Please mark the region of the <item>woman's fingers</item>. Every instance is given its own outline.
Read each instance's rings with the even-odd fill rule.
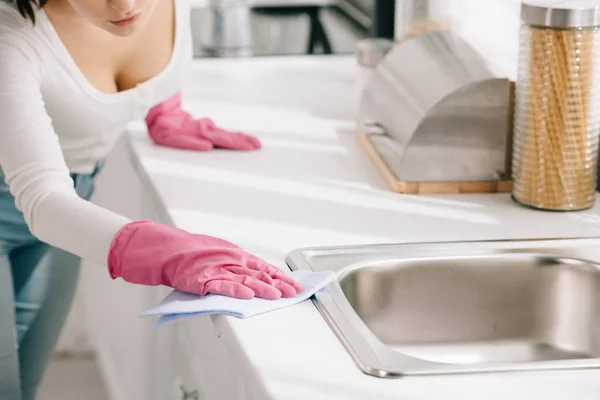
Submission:
[[[254,267],[259,270],[264,271],[269,274],[272,278],[277,279],[286,283],[294,288],[297,293],[303,292],[303,286],[291,277],[287,275],[279,268],[275,266],[258,259],[258,261]]]
[[[258,271],[262,272],[266,272],[268,274],[273,277],[284,272],[281,269],[268,263],[262,259],[256,256],[251,255],[244,264],[245,267]]]
[[[212,120],[205,118],[200,119],[194,119],[189,122],[195,126],[195,131],[198,136],[208,140],[213,143],[215,147],[234,150],[255,150],[261,148],[261,143],[256,137],[243,133],[231,131],[217,127]]]
[[[209,151],[213,149],[213,145],[208,141],[196,137],[190,136],[169,136],[160,141],[156,140],[156,143],[163,146],[187,150],[204,151]]]
[[[215,145],[215,147],[234,150],[255,150],[260,148],[260,142],[255,138],[246,134],[230,132],[218,129],[208,134],[203,135]]]
[[[230,297],[242,299],[250,299],[256,296],[262,298],[270,300],[275,300],[281,298],[282,292],[276,287],[272,285],[248,275],[230,272],[221,275],[203,284],[203,288],[199,294],[203,295],[208,293],[219,294]]]
[[[276,300],[282,297],[282,293],[279,289],[272,285],[255,278],[246,275],[243,280],[243,284],[249,288],[253,290],[256,296],[262,298],[269,300]]]
[[[281,293],[282,297],[289,298],[294,297],[300,292],[298,291],[297,291],[295,287],[284,281],[278,279],[274,279],[272,285],[278,289]]]
[[[234,150],[256,150],[261,148],[261,144],[259,140],[253,136],[242,133],[231,132],[219,129],[212,137],[213,144],[217,147]]]
[[[240,283],[233,281],[216,279],[208,282],[204,286],[201,295],[210,293],[222,295],[235,298],[244,299],[250,299],[255,296],[255,292],[248,287]]]
[[[235,265],[231,265],[224,267],[225,270],[234,274],[239,275],[251,276],[252,277],[263,281],[266,283],[270,283],[274,280],[267,273],[257,270],[246,267],[239,266]]]
[[[295,280],[291,277],[286,275],[282,272],[279,272],[274,275],[271,275],[277,280],[283,282],[288,285],[292,287],[296,293],[296,294],[300,293],[304,290],[301,284]]]
[[[283,282],[292,287],[297,294],[303,291],[303,286],[291,277],[287,275],[279,268],[268,263],[257,257],[252,257],[245,263],[245,267],[257,271],[263,272],[268,274],[271,278],[276,279]]]
[[[289,283],[289,279],[281,279],[272,277],[266,272],[261,271],[245,267],[235,266],[229,266],[224,269],[235,274],[248,276],[263,282],[274,287],[280,291],[282,297],[294,297],[298,292],[295,287]]]

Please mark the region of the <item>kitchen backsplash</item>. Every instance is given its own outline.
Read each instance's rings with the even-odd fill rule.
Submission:
[[[516,79],[519,40],[520,18],[520,0],[458,0],[457,11],[458,17],[457,32],[497,68],[507,75],[512,80]]]
[[[447,13],[448,1],[453,2],[452,7],[453,13],[451,17],[454,21],[454,30],[458,33],[497,68],[511,79],[515,80],[518,49],[520,18],[520,0],[438,0],[428,0],[431,7],[439,6]],[[397,8],[395,34],[397,40],[403,35],[401,16],[402,10]],[[372,0],[352,0],[353,3],[372,2]],[[396,7],[402,4],[402,0],[396,0]],[[405,0],[409,1],[421,1],[419,0]],[[441,11],[437,9],[434,14]]]

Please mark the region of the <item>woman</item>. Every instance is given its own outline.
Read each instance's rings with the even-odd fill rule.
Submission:
[[[208,150],[213,146],[247,150],[259,147],[253,137],[221,131],[207,120],[195,120],[179,108],[178,91],[191,57],[189,9],[179,0],[41,0],[0,0],[0,245],[0,399],[21,400],[33,399],[69,309],[77,276],[77,266],[65,267],[65,254],[83,258],[107,267],[111,277],[142,285],[164,285],[200,295],[215,293],[241,298],[261,297],[271,299],[294,295],[302,290],[299,284],[262,260],[227,241],[209,236],[193,234],[149,221],[132,221],[90,203],[94,179],[107,155],[130,120],[146,117],[150,132],[157,143],[196,150]]]

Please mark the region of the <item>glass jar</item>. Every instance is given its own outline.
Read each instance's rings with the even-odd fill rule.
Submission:
[[[587,1],[576,1],[528,0],[521,3],[521,18],[520,45],[515,104],[512,169],[513,181],[512,199],[524,205],[539,209],[562,211],[587,209],[595,203],[599,135],[600,131],[600,29],[600,5],[597,0]]]
[[[395,40],[399,41],[408,39],[412,37],[434,31],[445,30],[453,30],[456,19],[456,8],[457,4],[456,0],[405,0],[396,2],[395,18],[397,26],[395,33]]]

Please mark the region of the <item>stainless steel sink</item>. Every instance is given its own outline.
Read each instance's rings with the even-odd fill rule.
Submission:
[[[287,263],[293,270],[302,269],[318,271],[331,270],[338,274],[339,279],[315,295],[313,301],[362,371],[368,374],[381,377],[400,377],[406,375],[450,374],[568,369],[600,368],[600,238],[426,243],[326,248],[299,249],[287,255]]]

